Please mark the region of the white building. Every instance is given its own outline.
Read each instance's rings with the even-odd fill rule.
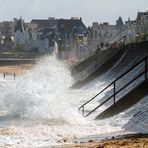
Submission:
[[[128,21],[125,22],[125,24],[122,34],[124,34],[126,37],[126,43],[130,44],[128,43],[140,42],[146,40],[148,40],[148,13],[146,12],[139,12],[138,11],[136,20],[132,21],[129,18]]]
[[[92,29],[93,33],[92,43],[93,45],[93,49],[96,50],[97,48],[101,48],[100,46],[101,44],[105,46],[108,44],[109,47],[109,44],[117,40],[118,40],[120,34],[118,32],[118,30],[117,30],[115,25],[110,25],[107,23],[100,24],[96,23],[93,23]]]
[[[131,21],[129,17],[128,21],[125,22],[124,30],[123,33],[126,37],[126,42],[127,44],[132,43],[134,43],[136,40],[136,21]]]
[[[147,32],[148,34],[148,13],[147,13],[141,17],[142,22],[144,27],[145,27],[145,32]]]
[[[30,37],[31,37],[29,32],[27,31],[23,22],[21,18],[18,20],[17,19],[17,23],[15,27],[14,34],[14,46],[16,47],[17,46],[21,46],[28,49],[28,46],[29,48],[31,43],[30,42]]]
[[[35,46],[38,50],[40,52],[48,52],[49,50],[49,44],[48,39],[40,40],[42,39],[36,39],[35,42]]]
[[[136,33],[135,37],[136,36],[135,38],[136,42],[140,42],[143,41],[148,40],[148,12],[138,12],[137,15],[137,17],[135,21],[132,22],[134,22],[133,24],[133,28],[135,31],[135,35]]]

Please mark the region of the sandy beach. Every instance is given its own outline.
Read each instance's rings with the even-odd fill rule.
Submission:
[[[22,64],[20,65],[16,65],[4,66],[0,66],[0,73],[3,74],[3,73],[10,74],[14,74],[15,72],[15,75],[20,75],[24,74],[27,70],[31,69],[33,65],[31,64]]]
[[[97,141],[95,141],[91,140],[86,143],[82,143],[73,145],[70,145],[60,146],[60,148],[148,148],[148,134],[137,134],[133,135],[126,135],[122,136],[112,137],[112,139]],[[54,147],[52,148],[56,148],[58,147]]]
[[[107,140],[100,142],[92,142],[94,141],[87,143],[82,144],[78,144],[71,146],[63,146],[60,148],[148,148],[148,138],[134,138],[136,139],[131,139],[115,140]]]

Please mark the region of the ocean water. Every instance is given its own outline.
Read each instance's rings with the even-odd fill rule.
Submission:
[[[56,145],[66,143],[72,143],[83,137],[123,131],[125,130],[125,126],[132,117],[132,113],[127,116],[126,111],[120,114],[108,119],[95,121],[93,115],[88,118],[84,118],[78,111],[78,107],[93,96],[100,90],[104,88],[105,82],[102,80],[97,79],[91,82],[85,86],[79,89],[72,89],[71,87],[74,81],[67,66],[64,62],[59,61],[54,57],[45,57],[31,70],[27,71],[23,76],[16,77],[16,80],[10,80],[0,81],[0,147],[40,147]]]

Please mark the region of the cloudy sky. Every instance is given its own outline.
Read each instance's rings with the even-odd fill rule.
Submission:
[[[21,16],[26,20],[24,21],[29,21],[33,18],[36,18],[45,19],[49,17],[64,18],[78,17],[82,17],[83,21],[87,26],[92,24],[92,22],[108,22],[111,24],[115,24],[116,19],[121,15],[124,21],[129,17],[132,19],[135,19],[138,11],[148,11],[148,0],[0,0],[0,21],[8,20],[12,20],[14,17],[18,18]]]

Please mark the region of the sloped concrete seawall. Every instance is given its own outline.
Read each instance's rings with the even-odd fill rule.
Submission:
[[[93,56],[90,57],[84,61],[73,67],[72,68],[72,74],[76,83],[79,82],[84,81],[86,79],[92,74],[96,71],[104,64],[111,59],[118,55],[119,56],[121,56],[128,47],[124,48],[123,47],[121,48],[110,49],[103,51],[96,51]]]
[[[0,58],[0,66],[14,65],[28,64],[34,64],[38,61],[35,59],[23,59],[9,58]]]
[[[113,65],[118,62],[121,57],[125,57],[122,59],[127,59],[127,61],[119,62],[122,63],[122,64],[118,64],[117,69],[119,69],[121,71],[125,65],[126,64],[130,63],[132,61],[134,61],[135,56],[138,57],[138,61],[139,60],[148,54],[148,41],[145,41],[145,42],[130,44],[123,47],[113,49],[109,49],[104,51],[96,51],[93,56],[90,57],[84,61],[72,67],[72,74],[75,80],[75,85],[77,86],[85,84],[89,79],[91,80],[96,77],[97,77],[101,74],[106,71],[109,71]],[[123,62],[124,64],[122,67]],[[114,69],[116,69],[115,67]]]

